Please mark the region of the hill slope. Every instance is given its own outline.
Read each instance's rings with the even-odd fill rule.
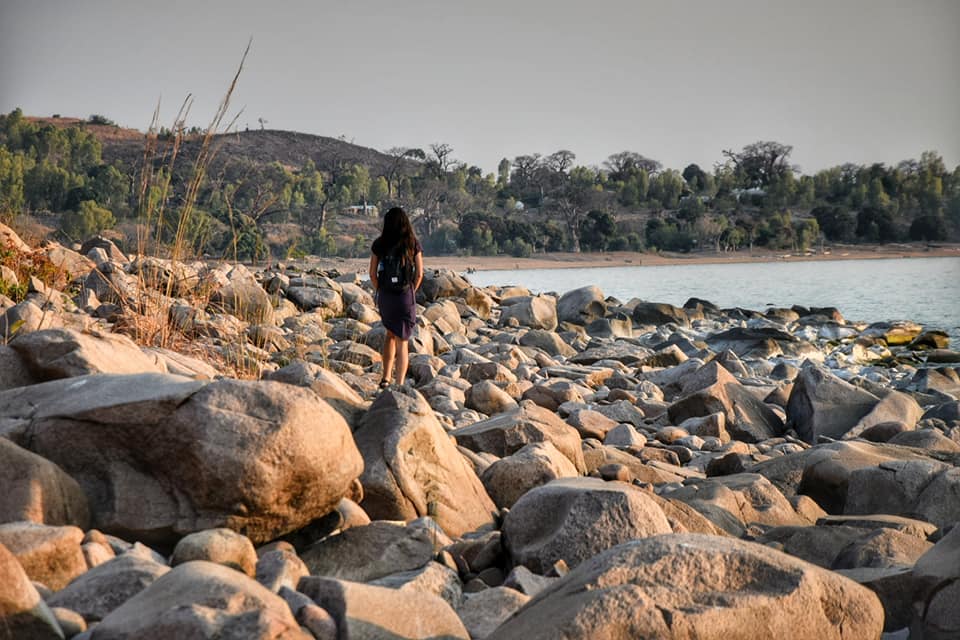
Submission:
[[[231,158],[240,158],[259,164],[267,164],[275,161],[290,168],[300,168],[309,158],[322,171],[331,171],[340,166],[360,163],[370,168],[371,174],[386,173],[394,161],[392,157],[373,149],[328,137],[289,131],[273,130],[252,130],[218,135],[214,139],[219,148],[214,163],[214,168]],[[104,161],[110,163],[118,161],[129,167],[136,167],[142,162],[144,141],[142,133],[139,139],[109,137],[102,139]],[[181,151],[185,159],[194,159],[202,141],[198,136],[186,139]]]
[[[266,164],[276,161],[288,167],[299,168],[310,158],[321,171],[330,171],[342,165],[359,164],[367,166],[374,175],[386,172],[394,162],[393,158],[374,149],[357,145],[335,138],[291,131],[275,130],[248,130],[214,136],[219,147],[217,165],[231,158],[242,158],[258,164]],[[143,159],[145,133],[139,130],[110,125],[89,124],[85,119],[70,117],[28,117],[29,121],[64,128],[79,126],[93,134],[102,144],[104,162],[111,163],[118,161],[130,168],[138,168]],[[194,159],[200,145],[200,136],[188,136],[182,149],[185,159]],[[405,160],[404,165],[413,169],[414,162]]]

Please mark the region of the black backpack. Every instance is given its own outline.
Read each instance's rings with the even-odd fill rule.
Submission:
[[[383,290],[396,293],[403,293],[413,282],[413,266],[402,251],[396,250],[390,252],[380,259],[380,267],[378,278],[379,287]]]

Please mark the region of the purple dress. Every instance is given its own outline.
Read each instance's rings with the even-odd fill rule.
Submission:
[[[377,292],[376,300],[383,324],[389,331],[403,340],[409,340],[413,334],[416,324],[416,309],[415,292],[412,284],[402,292],[394,292],[381,289]],[[393,250],[393,247],[383,248],[379,238],[373,242],[372,251],[380,261]],[[414,249],[414,255],[422,252],[422,247],[417,240]]]

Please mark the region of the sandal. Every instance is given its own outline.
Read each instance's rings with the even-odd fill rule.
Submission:
[[[381,380],[378,385],[380,389],[386,389],[390,386],[390,382],[389,381],[385,379],[381,379]]]

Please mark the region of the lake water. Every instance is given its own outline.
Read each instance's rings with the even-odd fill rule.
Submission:
[[[635,298],[681,306],[690,297],[706,299],[723,308],[740,307],[762,311],[768,306],[789,307],[793,305],[837,307],[848,320],[878,321],[911,320],[932,328],[946,330],[951,336],[951,347],[960,347],[960,258],[920,258],[724,264],[707,264],[481,271],[466,276],[475,285],[520,285],[536,292],[564,292],[587,285],[596,285],[607,295],[625,301]]]

